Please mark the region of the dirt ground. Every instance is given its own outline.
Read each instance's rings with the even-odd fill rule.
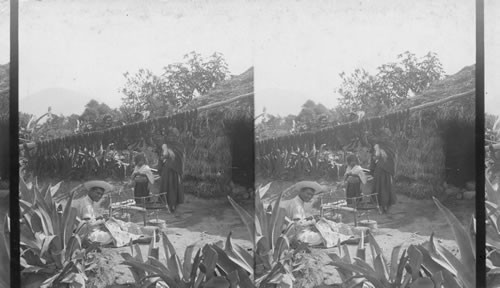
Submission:
[[[231,232],[233,242],[247,249],[251,249],[252,247],[248,231],[241,221],[238,215],[226,199],[212,200],[198,199],[191,195],[186,195],[185,203],[179,206],[173,214],[169,214],[166,210],[161,210],[157,212],[150,212],[147,218],[152,219],[158,218],[166,221],[166,228],[164,229],[182,261],[186,247],[192,244],[196,243],[196,247],[201,248],[204,244],[213,243],[226,240],[227,235]],[[125,247],[121,248],[109,248],[103,249],[103,256],[108,260],[107,264],[103,268],[114,274],[113,283],[121,285],[133,282],[133,278],[128,268],[118,264],[123,260],[119,253],[126,252],[130,253],[130,247]],[[140,215],[135,215],[132,220],[136,224],[143,225],[142,218]],[[140,245],[142,254],[146,256],[150,245]],[[161,247],[164,245],[160,242]]]
[[[377,221],[378,230],[384,231],[387,229],[392,230],[396,229],[399,233],[410,233],[422,236],[430,236],[433,231],[437,238],[448,240],[454,240],[453,234],[451,229],[433,201],[429,199],[425,200],[412,199],[401,194],[397,194],[397,202],[390,210],[388,214],[382,215],[375,211],[369,211],[366,215],[362,215],[358,220],[368,219]],[[454,213],[457,218],[464,224],[470,221],[471,217],[475,212],[475,202],[472,200],[464,200],[448,199],[443,204]],[[285,181],[274,181],[265,196],[271,198],[290,186],[294,183],[293,182]],[[306,210],[310,213],[315,214],[319,214],[319,210],[313,207],[319,196],[315,196],[311,202],[306,204]],[[334,191],[337,190],[338,183],[323,181],[319,181],[319,183]],[[345,223],[353,222],[353,218],[350,213],[343,215]]]

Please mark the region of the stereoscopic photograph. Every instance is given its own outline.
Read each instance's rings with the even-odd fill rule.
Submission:
[[[498,287],[500,270],[498,217],[499,211],[500,105],[496,96],[500,5],[492,0],[485,0],[485,135],[476,134],[476,103],[483,80],[475,77],[482,67],[478,60],[476,1],[462,0],[417,1],[273,0],[149,0],[18,0],[18,27],[11,27],[10,1],[0,0],[0,233],[0,263],[20,263],[21,283],[11,283],[9,265],[0,268],[0,287],[62,287],[303,288],[476,287],[476,279],[486,276],[488,287]],[[18,79],[18,111],[9,111],[10,79]],[[19,219],[9,219],[9,194],[19,196]],[[476,138],[485,136],[485,165],[476,161]],[[486,275],[475,268],[478,249],[486,249]],[[486,224],[486,246],[476,245],[476,226]],[[11,151],[10,125],[19,130],[18,151]],[[11,29],[18,29],[18,51],[10,51]],[[19,243],[10,244],[12,222],[19,226]],[[19,155],[19,171],[11,170],[10,155]],[[485,189],[486,202],[476,205],[476,195]],[[485,209],[486,219],[476,219],[476,206]],[[485,188],[475,172],[485,167]],[[12,52],[19,56],[19,65],[9,63]],[[11,113],[18,113],[19,123],[10,123]],[[19,249],[20,258],[12,259],[12,249]]]

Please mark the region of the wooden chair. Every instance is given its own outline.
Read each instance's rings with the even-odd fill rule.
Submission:
[[[343,211],[352,213],[354,218],[354,224],[357,228],[358,221],[358,217],[363,215],[368,217],[367,211],[376,209],[380,214],[380,209],[378,201],[378,196],[376,193],[372,194],[367,194],[356,197],[349,198],[345,197],[339,197],[329,193],[322,196],[321,199],[320,213],[321,217],[325,217],[325,213],[331,212],[335,213],[338,211]],[[367,205],[366,206],[367,202],[375,202],[374,205]]]
[[[145,227],[147,223],[147,211],[145,207],[140,207],[136,205],[136,201],[134,199],[130,199],[123,201],[121,201],[113,202],[113,198],[112,195],[109,195],[110,202],[109,207],[109,213],[110,217],[113,215],[114,211],[125,211],[123,210],[132,211],[136,211],[142,213],[144,225]],[[114,199],[119,200],[119,196],[118,196]]]

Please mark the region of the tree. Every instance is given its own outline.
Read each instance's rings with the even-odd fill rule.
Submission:
[[[40,117],[36,117],[30,114],[19,112],[19,130],[21,143],[57,138],[74,134],[74,131],[76,127],[76,120],[79,116],[74,114],[68,117],[61,115],[51,115],[50,119],[48,116]]]
[[[340,75],[342,82],[338,92],[341,96],[339,100],[340,106],[344,109],[350,111],[365,111],[367,116],[374,116],[384,113],[387,109],[395,106],[399,104],[405,99],[407,99],[410,93],[420,93],[429,86],[433,82],[442,78],[444,74],[444,70],[440,61],[435,53],[430,52],[420,59],[415,54],[408,52],[398,55],[398,62],[384,64],[378,67],[376,75],[372,75],[363,69],[357,69],[349,75],[343,72]]]
[[[85,106],[85,111],[79,116],[77,120],[81,122],[80,125],[82,126],[80,130],[88,132],[88,131],[92,131],[99,130],[116,126],[115,123],[123,121],[123,119],[121,111],[117,109],[111,109],[108,105],[104,103],[100,103],[92,98]]]
[[[313,100],[308,100],[302,105],[302,109],[295,119],[299,127],[298,129],[299,131],[304,130],[317,129],[324,128],[332,120],[333,116],[330,110],[326,108],[323,104],[319,103],[316,104]]]
[[[221,53],[215,53],[206,59],[196,52],[192,52],[184,56],[184,62],[171,64],[165,66],[163,75],[156,75],[148,69],[140,69],[136,74],[132,75],[127,72],[124,75],[126,79],[126,85],[120,90],[124,95],[122,98],[123,104],[121,110],[130,113],[149,111],[152,116],[163,116],[176,111],[191,101],[196,93],[205,94],[219,82],[227,78],[229,71],[226,63]]]
[[[388,94],[383,93],[384,89],[380,80],[375,76],[371,75],[363,69],[356,69],[352,74],[348,76],[344,73],[339,74],[343,81],[340,89],[338,89],[338,93],[343,97],[339,99],[339,103],[342,108],[350,112],[355,111],[366,111],[369,116],[380,114],[384,112],[387,108],[391,106],[391,100]]]
[[[119,117],[120,112],[119,111],[115,109],[111,109],[108,105],[104,103],[100,103],[92,98],[85,106],[85,109],[83,113],[82,113],[80,117],[82,120],[89,121],[97,121],[103,118],[104,116],[109,115],[113,116],[114,118]]]

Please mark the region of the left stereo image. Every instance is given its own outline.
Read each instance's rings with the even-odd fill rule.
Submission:
[[[243,222],[241,218],[253,214],[254,196],[254,76],[251,32],[253,1],[138,1],[134,0],[104,1],[29,0],[19,2],[19,175],[21,287],[189,287],[253,287],[253,224]]]

